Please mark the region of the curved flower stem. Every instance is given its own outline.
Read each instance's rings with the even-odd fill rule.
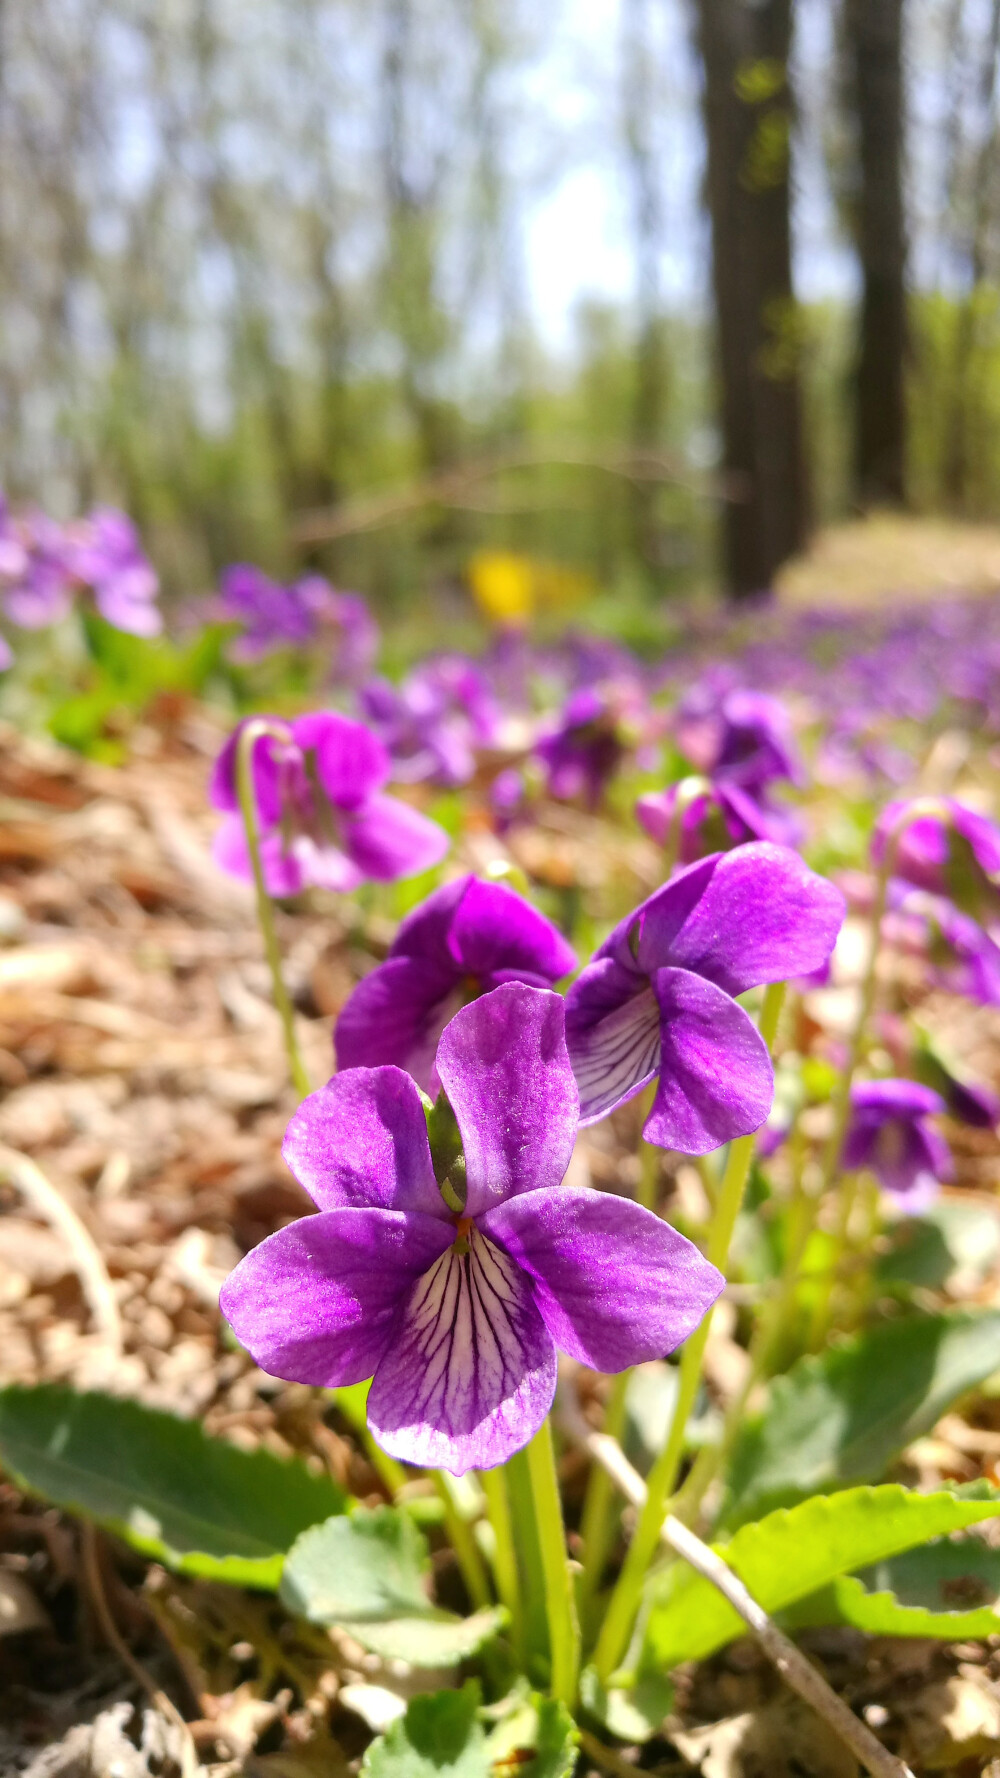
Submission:
[[[575,1704],[578,1680],[580,1638],[573,1584],[569,1568],[551,1425],[548,1417],[527,1448],[527,1456],[545,1588],[551,1663],[550,1693],[570,1710]]]
[[[600,1465],[593,1463],[590,1469],[580,1522],[580,1532],[583,1549],[583,1564],[578,1593],[580,1614],[586,1626],[607,1560],[612,1540],[614,1495],[612,1482]],[[625,1421],[626,1393],[630,1371],[625,1371],[613,1377],[604,1416],[604,1432],[621,1444]]]
[[[951,815],[947,803],[936,797],[921,797],[913,800],[900,814],[888,834],[883,858],[878,871],[870,924],[870,952],[846,1062],[832,1096],[832,1125],[824,1155],[818,1199],[824,1198],[834,1184],[850,1116],[851,1090],[858,1065],[863,1055],[868,1029],[877,994],[881,928],[887,907],[889,890],[900,842],[908,827],[918,820],[932,816],[950,825]],[[839,1239],[830,1267],[826,1286],[820,1295],[813,1321],[811,1344],[819,1344],[828,1326],[836,1269],[843,1243]]]
[[[515,1541],[505,1472],[503,1468],[489,1470],[476,1472],[486,1500],[488,1515],[494,1536],[493,1570],[499,1599],[511,1615],[511,1640],[518,1669],[524,1669],[524,1629]]]
[[[600,1679],[607,1685],[624,1653],[639,1603],[646,1572],[655,1555],[668,1500],[674,1488],[682,1456],[687,1424],[700,1384],[702,1361],[712,1321],[711,1309],[685,1344],[680,1360],[678,1394],[667,1442],[648,1475],[646,1499],[612,1597],[593,1657]],[[752,1159],[755,1134],[735,1139],[731,1145],[708,1235],[706,1254],[712,1263],[724,1270]],[[760,1021],[760,1032],[769,1049],[773,1046],[785,990],[784,982],[767,986]]]
[[[679,860],[683,841],[683,827],[684,817],[689,807],[702,795],[711,789],[709,780],[702,775],[692,774],[680,780],[677,785],[677,792],[668,830],[664,844],[664,859],[665,881],[670,879]]]
[[[471,1524],[462,1511],[451,1477],[444,1471],[431,1471],[434,1484],[444,1509],[445,1526],[470,1600],[476,1610],[492,1604],[492,1595],[484,1563]]]
[[[312,1089],[302,1058],[295,1030],[294,1013],[283,975],[281,957],[275,926],[273,906],[264,879],[252,768],[253,749],[258,739],[270,735],[282,738],[281,733],[264,719],[253,719],[246,723],[241,733],[237,749],[236,772],[237,793],[251,862],[256,896],[256,910],[271,976],[274,1001],[280,1018],[291,1079],[300,1099],[308,1096]]]

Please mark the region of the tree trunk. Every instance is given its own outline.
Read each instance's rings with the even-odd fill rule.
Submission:
[[[779,566],[803,546],[809,523],[799,372],[801,330],[791,279],[789,167],[792,113],[788,71],[792,0],[698,0],[699,41],[704,73],[704,103],[707,144],[707,197],[711,223],[717,348],[723,442],[725,575],[729,596],[739,599],[767,591]]]
[[[905,367],[907,348],[906,279],[906,238],[903,195],[903,98],[902,43],[903,0],[845,0],[845,32],[856,117],[859,170],[857,237],[863,284],[854,383],[854,479],[856,496],[861,506],[904,504],[906,485]]]

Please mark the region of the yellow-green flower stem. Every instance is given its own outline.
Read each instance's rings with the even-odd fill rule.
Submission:
[[[664,846],[664,861],[665,879],[669,880],[679,860],[683,837],[683,820],[688,808],[703,794],[711,788],[708,779],[699,775],[690,775],[678,782],[675,802]]]
[[[575,1705],[579,1672],[580,1638],[573,1582],[569,1567],[550,1419],[548,1417],[527,1448],[527,1458],[545,1589],[551,1667],[550,1694],[570,1710]]]
[[[476,1609],[491,1605],[492,1594],[485,1566],[470,1523],[464,1514],[457,1498],[452,1478],[444,1471],[431,1471],[435,1487],[443,1506],[445,1525],[470,1601]]]
[[[686,1429],[700,1383],[703,1357],[712,1320],[711,1309],[685,1344],[680,1361],[678,1394],[667,1442],[647,1478],[647,1497],[610,1601],[593,1658],[600,1679],[608,1685],[624,1654],[639,1605],[646,1573],[656,1553],[668,1501],[674,1489],[683,1452]],[[724,1271],[753,1155],[755,1135],[732,1141],[708,1233],[706,1257]],[[767,987],[760,1019],[760,1032],[769,1049],[773,1047],[786,986],[781,982]]]
[[[244,726],[237,746],[236,775],[237,793],[250,857],[256,896],[256,912],[271,976],[274,1001],[280,1018],[291,1079],[300,1099],[311,1093],[311,1085],[301,1055],[295,1030],[294,1012],[284,979],[271,899],[266,888],[260,850],[260,839],[252,770],[253,748],[261,737],[270,736],[283,741],[284,733],[265,719],[251,719]]]
[[[876,1002],[881,930],[887,907],[889,888],[895,866],[899,844],[908,827],[918,820],[933,817],[950,825],[951,816],[947,803],[936,797],[921,797],[913,800],[900,814],[887,836],[885,851],[876,879],[875,895],[870,922],[870,951],[846,1063],[838,1078],[832,1098],[832,1124],[824,1155],[819,1199],[824,1198],[835,1182],[850,1115],[851,1094],[855,1073],[864,1053],[869,1023]],[[824,1288],[820,1292],[813,1320],[811,1342],[815,1346],[821,1342],[829,1325],[831,1304],[847,1231],[847,1222],[842,1213]]]
[[[612,1543],[615,1501],[614,1485],[606,1471],[597,1463],[592,1462],[582,1508],[580,1532],[583,1549],[583,1564],[578,1587],[579,1611],[585,1627],[589,1627],[594,1602]],[[602,1430],[618,1442],[623,1443],[627,1386],[630,1372],[626,1371],[612,1377]]]
[[[524,1666],[524,1627],[516,1549],[505,1468],[476,1472],[485,1497],[494,1540],[492,1563],[498,1597],[510,1614],[510,1634],[513,1651],[519,1670]]]
[[[546,1590],[527,1449],[520,1449],[503,1465],[511,1516],[511,1527],[516,1555],[521,1606],[523,1669],[535,1684],[540,1683],[547,1669],[548,1637]]]

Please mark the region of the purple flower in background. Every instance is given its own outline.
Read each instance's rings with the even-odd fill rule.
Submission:
[[[829,957],[844,918],[844,898],[835,887],[809,870],[794,851],[766,843],[753,843],[707,859],[684,870],[619,924],[570,988],[567,998],[567,1041],[581,1096],[581,1122],[593,1123],[659,1076],[657,1093],[644,1132],[649,1141],[687,1153],[703,1153],[759,1127],[767,1117],[773,1097],[773,1075],[768,1051],[753,1023],[734,997],[753,986],[808,975]]]
[[[261,835],[261,853],[267,891],[274,896],[293,896],[309,885],[348,892],[367,879],[386,881],[415,874],[440,862],[450,845],[445,830],[405,803],[381,792],[391,769],[385,749],[364,725],[334,712],[316,712],[289,722],[270,717],[282,736],[261,735],[253,749],[253,783]],[[232,875],[253,880],[237,793],[236,770],[241,723],[231,736],[215,764],[210,791],[212,805],[226,813],[213,847],[216,861]]]
[[[350,686],[359,685],[369,674],[377,656],[379,647],[379,629],[363,597],[359,594],[336,591],[320,576],[311,576],[297,583],[295,590],[306,605],[317,612],[321,626],[332,635],[331,663],[327,677],[329,683]]]
[[[935,986],[985,1005],[1000,1005],[1000,948],[988,932],[972,917],[958,910],[950,900],[909,889],[900,882],[890,885],[890,909],[883,928],[887,939],[926,958],[929,979]]]
[[[704,698],[682,704],[677,723],[677,743],[692,762],[710,777],[738,786],[757,797],[764,786],[778,779],[801,783],[803,770],[793,743],[787,710],[778,700],[766,694],[734,689],[726,691],[714,706]]]
[[[800,836],[799,824],[790,812],[776,809],[753,797],[737,785],[718,781],[688,801],[681,817],[679,863],[688,864],[710,853],[761,840],[791,846]],[[644,794],[637,799],[636,816],[646,832],[660,845],[665,845],[671,833],[680,785],[674,784],[659,792]]]
[[[467,875],[435,891],[403,921],[386,960],[367,975],[351,994],[336,1023],[335,1040],[339,1068],[394,1064],[406,1070],[426,1091],[437,1091],[434,1060],[441,1032],[461,1004],[508,981],[520,981],[545,989],[576,967],[576,956],[561,934],[543,915],[508,887]]]
[[[144,552],[135,526],[125,513],[112,508],[97,508],[88,518],[66,529],[66,562],[73,577],[92,589],[99,612],[116,629],[147,637],[161,633],[163,618],[156,604],[159,588],[158,576]]]
[[[447,655],[425,662],[410,673],[398,688],[385,679],[373,680],[361,690],[362,710],[390,750],[397,779],[412,782],[427,779],[451,788],[470,781],[476,769],[476,747],[490,745],[497,737],[499,710],[482,673],[473,662],[460,655]]]
[[[1000,826],[953,798],[942,798],[949,816],[928,813],[913,820],[900,834],[896,846],[892,874],[933,895],[947,897],[966,914],[980,917],[1000,911],[1000,895],[995,884],[1000,872]],[[906,799],[891,802],[882,810],[872,834],[871,856],[876,866],[884,862],[890,833],[908,806]]]
[[[882,1185],[909,1213],[921,1213],[937,1196],[940,1181],[951,1178],[952,1160],[947,1143],[928,1121],[931,1116],[945,1111],[944,1100],[930,1088],[905,1079],[885,1079],[856,1084],[851,1091],[851,1118],[842,1153],[842,1165],[846,1170],[870,1169]]]
[[[606,690],[584,687],[572,693],[563,708],[556,729],[536,742],[536,752],[547,768],[549,794],[560,799],[583,798],[591,808],[597,807],[606,786],[619,768],[627,750],[627,743],[621,729],[622,712],[617,699]]]
[[[62,528],[42,513],[33,513],[18,521],[7,523],[5,555],[6,565],[0,576],[5,582],[3,597],[5,613],[14,624],[27,629],[45,628],[63,619],[72,608],[73,586]]]
[[[510,982],[460,1011],[442,1034],[436,1064],[464,1145],[466,1195],[462,1214],[449,1212],[435,1178],[422,1104],[415,1084],[396,1067],[350,1070],[304,1101],[289,1125],[282,1153],[320,1210],[272,1235],[242,1261],[222,1289],[221,1308],[255,1361],[271,1374],[324,1388],[373,1379],[368,1399],[368,1424],[382,1448],[404,1461],[461,1472],[499,1465],[531,1439],[552,1406],[558,1349],[596,1370],[615,1372],[675,1349],[697,1326],[723,1287],[722,1275],[667,1223],[626,1199],[562,1183],[573,1149],[578,1119],[577,1093],[565,1046],[563,1001],[552,993]]]
[[[220,607],[222,616],[243,625],[243,633],[234,641],[231,651],[234,659],[251,663],[279,646],[305,646],[312,636],[316,622],[309,608],[291,589],[278,584],[252,563],[238,563],[225,568],[220,579]]]

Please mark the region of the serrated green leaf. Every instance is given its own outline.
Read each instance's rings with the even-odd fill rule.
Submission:
[[[270,1590],[277,1587],[286,1551],[305,1528],[346,1509],[347,1497],[332,1479],[314,1474],[298,1461],[281,1459],[263,1450],[247,1453],[221,1440],[208,1437],[198,1424],[119,1398],[49,1385],[13,1386],[0,1390],[0,1462],[23,1488],[106,1527],[143,1553],[183,1572]]]
[[[816,1357],[805,1358],[772,1385],[766,1411],[745,1426],[735,1446],[728,1472],[729,1504],[723,1521],[728,1527],[758,1517],[771,1508],[859,1481],[878,1480],[905,1445],[931,1428],[953,1402],[1000,1367],[1000,1311],[959,1311],[935,1316],[910,1316],[883,1324]]]
[[[473,1654],[503,1628],[508,1614],[501,1608],[484,1608],[466,1619],[434,1607],[427,1593],[430,1565],[427,1542],[408,1514],[386,1505],[372,1510],[359,1508],[349,1516],[336,1517],[303,1533],[289,1553],[281,1585],[281,1598],[289,1609],[312,1622],[346,1628],[365,1646],[385,1659],[400,1659],[425,1667],[450,1665]]]
[[[1000,1551],[974,1537],[958,1540],[942,1539],[886,1560],[858,1575],[844,1576],[795,1608],[796,1626],[843,1623],[875,1635],[923,1637],[954,1641],[983,1638],[1000,1632]]]
[[[491,1761],[483,1729],[477,1718],[480,1691],[471,1682],[461,1689],[418,1696],[411,1701],[404,1716],[366,1750],[361,1769],[362,1778],[490,1778]]]
[[[758,1522],[743,1526],[728,1543],[715,1546],[764,1609],[773,1614],[815,1593],[839,1577],[939,1537],[1000,1514],[1000,1498],[988,1501],[961,1499],[950,1493],[920,1495],[893,1484],[875,1488],[858,1488],[808,1500],[790,1509],[779,1509]],[[703,1658],[743,1632],[743,1621],[713,1586],[683,1563],[676,1563],[654,1585],[641,1665],[668,1669],[688,1659]]]

